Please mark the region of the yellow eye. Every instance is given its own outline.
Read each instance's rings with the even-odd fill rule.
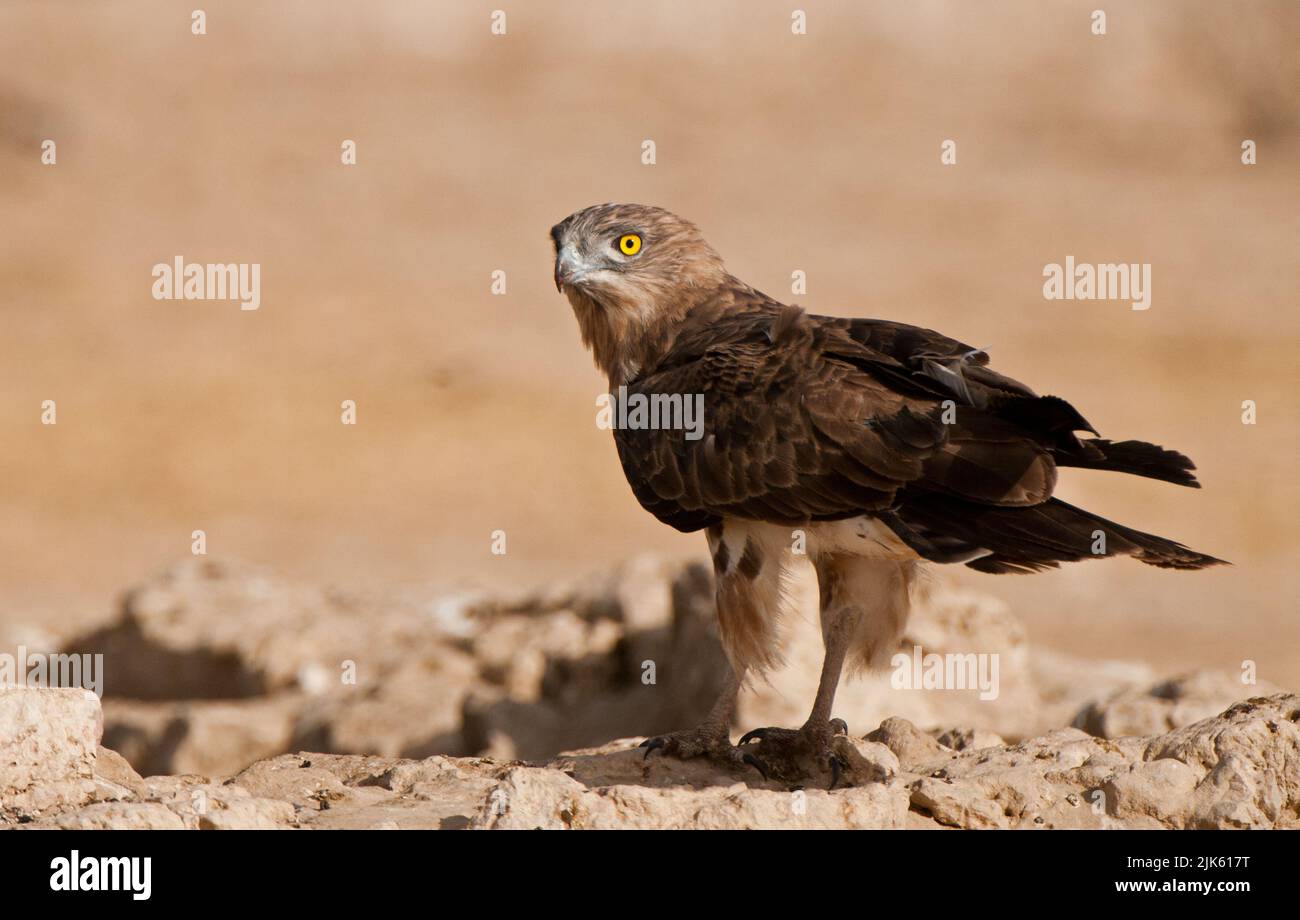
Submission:
[[[637,254],[640,250],[642,246],[642,240],[640,236],[636,234],[625,234],[618,239],[617,247],[621,253],[627,256],[632,256]]]

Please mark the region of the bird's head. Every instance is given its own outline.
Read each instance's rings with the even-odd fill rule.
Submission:
[[[592,348],[597,364],[612,377],[625,377],[639,361],[635,339],[659,334],[664,326],[680,318],[696,303],[729,279],[721,259],[693,224],[662,208],[631,204],[601,204],[577,211],[550,229],[555,249],[554,279],[558,290],[567,296],[575,312],[586,344]]]

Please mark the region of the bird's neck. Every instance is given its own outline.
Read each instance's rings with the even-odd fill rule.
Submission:
[[[668,300],[636,307],[623,304],[616,307],[607,306],[583,295],[570,298],[584,343],[591,350],[596,366],[608,378],[611,389],[631,383],[653,370],[671,349],[687,317],[710,309],[716,302],[716,291],[694,287]]]

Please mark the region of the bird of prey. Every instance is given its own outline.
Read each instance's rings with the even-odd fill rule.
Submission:
[[[1044,396],[990,368],[987,353],[927,329],[885,320],[817,316],[770,298],[733,276],[693,224],[659,207],[605,203],[576,212],[553,227],[555,284],[572,305],[584,343],[620,398],[703,398],[703,431],[629,424],[613,431],[620,462],[637,501],[659,520],[683,532],[705,531],[714,566],[719,633],[732,670],[720,699],[700,726],[647,740],[646,749],[684,758],[703,756],[785,778],[839,775],[834,736],[847,728],[831,711],[843,667],[879,667],[896,649],[909,612],[909,590],[924,562],[960,564],[985,573],[1027,573],[1090,558],[1123,555],[1163,568],[1199,569],[1222,561],[1161,537],[1123,526],[1052,497],[1059,467],[1108,470],[1199,488],[1188,457],[1143,441],[1107,441],[1063,398]],[[800,729],[760,728],[731,743],[736,694],[746,679],[777,664],[783,577],[799,547],[810,558],[818,577],[825,657],[810,717]]]

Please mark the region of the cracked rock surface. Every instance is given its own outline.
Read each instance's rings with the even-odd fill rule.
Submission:
[[[1217,715],[1161,735],[1104,739],[1067,727],[1015,744],[948,746],[901,717],[889,719],[865,739],[840,739],[848,786],[833,790],[793,788],[705,761],[643,756],[635,738],[563,754],[543,762],[435,755],[421,759],[310,753],[285,754],[259,761],[224,782],[193,775],[142,777],[110,749],[96,746],[99,704],[79,691],[31,689],[0,692],[0,712],[21,717],[3,737],[0,825],[35,828],[310,829],[314,828],[545,829],[622,828],[1300,828],[1300,695],[1280,694],[1243,700]]]
[[[92,633],[50,639],[50,650],[104,654],[104,700],[79,689],[0,689],[0,827],[127,828],[1300,828],[1300,697],[1214,671],[1162,677],[1138,662],[1084,660],[1033,648],[1021,623],[997,600],[932,584],[918,598],[900,652],[997,655],[999,691],[908,689],[881,675],[842,684],[834,711],[851,729],[837,741],[846,788],[795,788],[765,779],[754,770],[651,755],[636,747],[643,737],[690,726],[708,710],[725,674],[707,568],[643,558],[596,578],[524,594],[362,598],[290,584],[260,570],[202,559],[175,566],[127,592],[117,618]],[[733,739],[754,725],[800,725],[821,663],[813,580],[804,574],[791,587],[799,609],[786,634],[787,667],[743,693]]]

